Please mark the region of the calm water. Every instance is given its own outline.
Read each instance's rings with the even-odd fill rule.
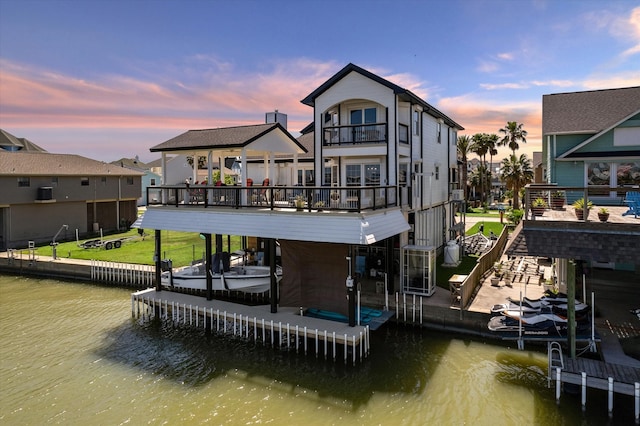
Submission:
[[[630,399],[616,409],[614,420],[607,419],[605,394],[589,394],[589,409],[583,415],[577,397],[563,395],[560,406],[555,403],[554,390],[546,387],[546,355],[536,352],[529,352],[412,329],[389,327],[372,335],[372,354],[365,363],[354,367],[272,349],[229,338],[223,338],[167,324],[143,325],[131,319],[129,291],[74,283],[0,275],[0,424],[14,425],[71,424],[177,424],[250,425],[254,424],[321,425],[331,424],[392,425],[479,425],[632,424],[634,408]]]

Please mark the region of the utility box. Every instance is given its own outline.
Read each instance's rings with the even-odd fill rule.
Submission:
[[[53,198],[52,192],[53,188],[51,187],[39,187],[37,193],[37,200],[52,200]]]

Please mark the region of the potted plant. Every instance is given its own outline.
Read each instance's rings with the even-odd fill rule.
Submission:
[[[545,199],[541,198],[536,198],[532,203],[532,205],[531,209],[534,215],[537,216],[542,216],[544,213],[544,211],[547,207],[547,203]]]
[[[294,203],[297,211],[302,211],[305,206],[305,198],[303,194],[296,195]]]
[[[563,191],[556,191],[551,194],[551,208],[555,210],[563,210],[566,201],[565,192]]]
[[[585,202],[584,198],[580,198],[573,203],[573,206],[575,210],[576,217],[580,220],[585,220],[588,218],[590,209],[592,208],[593,204],[591,201],[588,201],[585,207]]]
[[[324,201],[316,201],[318,202],[314,203],[314,206],[319,212],[322,211],[325,205]]]
[[[601,222],[606,222],[608,219],[610,214],[607,208],[603,207],[598,211],[598,217]]]

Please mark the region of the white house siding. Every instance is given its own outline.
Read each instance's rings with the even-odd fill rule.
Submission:
[[[378,122],[385,122],[387,107],[389,111],[389,120],[394,120],[395,96],[392,90],[369,79],[357,73],[350,73],[335,84],[315,99],[315,128],[316,146],[321,148],[323,135],[322,130],[325,112],[336,105],[340,105],[340,125],[349,124],[349,108],[353,107],[377,104],[377,116]],[[322,157],[316,156],[315,165],[316,171],[323,171],[323,159],[330,155],[325,151],[326,147],[322,147]],[[387,137],[391,144],[396,140],[395,127],[392,121],[389,123]],[[386,155],[387,146],[382,147],[372,147],[378,151],[385,150],[381,155]],[[339,156],[344,156],[348,153],[341,149]],[[350,155],[358,155],[358,151],[352,151]],[[371,155],[371,151],[367,150],[367,155]],[[395,170],[392,166],[390,163],[390,170]],[[392,149],[392,159],[395,154]],[[340,176],[344,176],[343,170]]]

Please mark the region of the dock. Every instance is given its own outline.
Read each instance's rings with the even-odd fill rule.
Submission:
[[[614,394],[631,395],[634,400],[634,411],[636,424],[640,423],[640,368],[630,365],[617,364],[586,358],[570,358],[562,354],[558,342],[549,344],[549,365],[548,376],[549,384],[555,381],[556,389],[556,400],[559,401],[563,384],[579,385],[581,392],[582,410],[586,409],[586,400],[587,388],[597,389],[607,391],[608,395],[608,411],[610,418],[613,413],[613,406]]]
[[[306,353],[315,352],[316,357],[331,358],[335,361],[343,359],[345,364],[350,362],[354,364],[365,359],[370,351],[370,326],[357,325],[351,328],[348,324],[303,315],[303,308],[279,307],[276,313],[270,312],[270,305],[261,305],[253,306],[219,300],[207,300],[197,296],[153,289],[145,289],[131,294],[132,316],[137,319],[148,320],[155,318],[172,321],[177,324],[184,324],[226,335],[232,335],[280,349]]]

